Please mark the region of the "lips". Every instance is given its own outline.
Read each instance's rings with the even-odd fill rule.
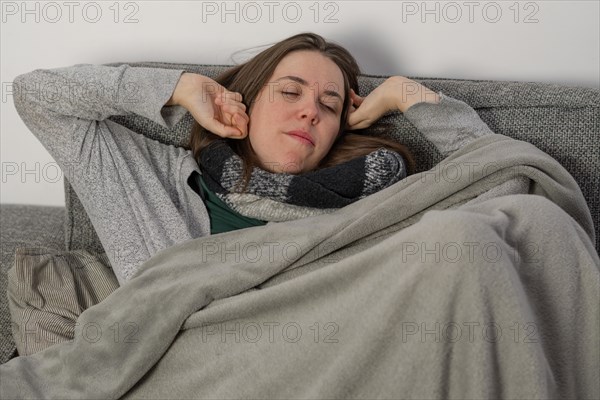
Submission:
[[[313,138],[308,132],[301,130],[295,130],[291,131],[285,133],[287,134],[299,138],[308,144],[312,145],[313,147],[315,144],[315,142]]]

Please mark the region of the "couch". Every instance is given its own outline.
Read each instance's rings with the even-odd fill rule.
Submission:
[[[494,132],[531,143],[557,160],[577,181],[586,200],[594,222],[596,235],[595,248],[600,250],[600,126],[600,89],[527,82],[469,80],[410,77],[431,89],[469,103]],[[13,265],[16,248],[31,247],[52,250],[54,254],[83,250],[102,255],[104,250],[75,192],[66,180],[64,181],[66,207],[39,206],[16,204],[2,204],[0,218],[1,263],[0,272],[0,364],[18,355],[11,331],[11,321],[6,294],[8,281],[7,272]],[[434,147],[420,136],[414,127],[399,113],[391,113],[382,118],[381,123],[391,122],[395,128],[389,134],[407,145],[414,151],[418,172],[427,171],[442,159]],[[189,113],[171,132],[140,116],[113,116],[111,119],[147,136],[165,143],[183,146],[193,120]],[[183,69],[213,77],[228,67],[223,65],[205,65],[141,62],[128,64],[136,66]],[[386,76],[365,75],[360,76],[360,93],[363,97],[382,82]],[[116,66],[123,63],[107,64]]]

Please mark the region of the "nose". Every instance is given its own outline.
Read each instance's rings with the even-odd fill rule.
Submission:
[[[316,101],[310,96],[306,96],[303,100],[299,102],[299,109],[298,113],[300,118],[309,120],[312,125],[316,124],[319,120],[319,107]]]

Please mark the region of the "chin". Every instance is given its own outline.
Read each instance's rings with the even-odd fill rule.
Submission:
[[[292,174],[296,174],[306,172],[308,166],[306,160],[300,159],[297,157],[289,157],[281,160],[278,160],[276,166],[277,172]]]
[[[303,172],[303,168],[299,166],[295,163],[289,163],[285,164],[280,168],[278,172],[290,174],[298,174]]]

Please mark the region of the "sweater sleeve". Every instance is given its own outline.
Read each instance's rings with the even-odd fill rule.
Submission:
[[[476,138],[493,133],[487,125],[481,119],[474,109],[462,101],[447,96],[439,91],[440,103],[419,102],[413,105],[404,112],[405,117],[415,126],[424,137],[433,143],[441,154],[446,157]]]
[[[171,96],[180,76],[185,71],[150,68],[135,68],[125,64],[117,67],[86,64],[78,64],[70,67],[51,69],[39,69],[17,76],[13,81],[14,102],[16,110],[27,127],[40,141],[53,157],[59,165],[80,159],[83,143],[90,140],[96,129],[92,129],[92,125],[113,115],[139,114],[167,128],[174,126],[187,111],[181,106],[163,106]]]

